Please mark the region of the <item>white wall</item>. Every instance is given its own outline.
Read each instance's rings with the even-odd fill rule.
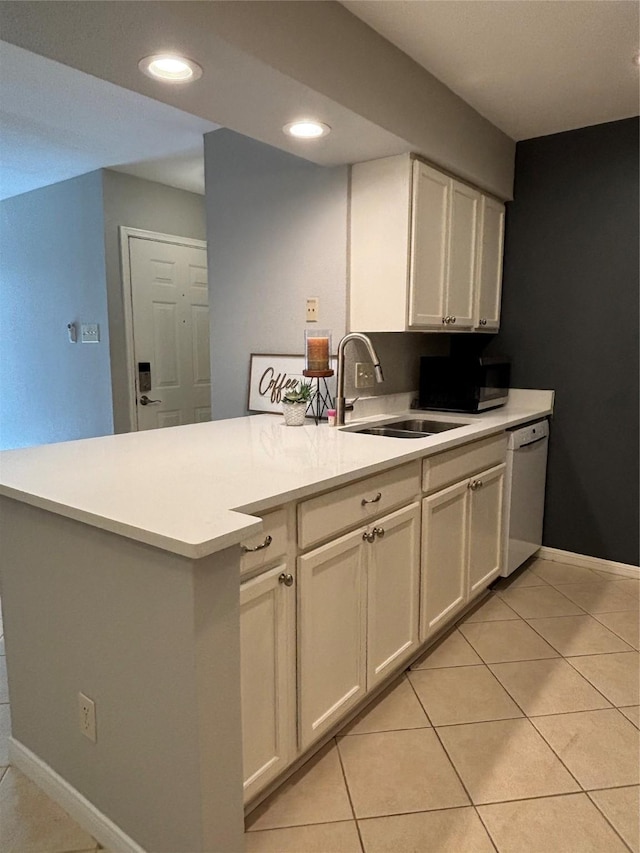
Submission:
[[[344,334],[346,321],[347,236],[347,167],[324,168],[230,131],[222,130],[205,135],[205,170],[210,299],[212,331],[212,415],[214,419],[242,416],[246,411],[250,353],[304,353],[305,296],[316,296],[320,298],[320,316],[315,328],[331,328],[335,343]]]
[[[110,170],[103,170],[104,233],[108,308],[111,333],[111,368],[113,399],[114,427],[116,433],[129,431],[128,388],[129,378],[127,374],[119,232],[119,225],[202,240],[206,239],[204,196]]]
[[[5,449],[108,434],[113,431],[109,353],[109,335],[106,296],[101,174],[95,172],[0,202],[0,256],[0,448]],[[100,344],[69,344],[66,325],[70,322],[100,323],[101,339]]]

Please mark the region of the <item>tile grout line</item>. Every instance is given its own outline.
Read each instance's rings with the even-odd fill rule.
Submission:
[[[560,656],[565,659],[567,656],[554,646],[552,642],[544,637],[543,635],[531,622],[537,619],[556,618],[573,618],[570,616],[558,617],[533,617],[528,620],[524,620],[527,625],[552,648],[557,651]],[[576,654],[571,656],[577,657],[588,656],[593,653],[585,653],[581,654]],[[613,652],[602,652],[602,654],[615,654],[620,652],[611,651]],[[593,618],[593,615],[584,613],[587,617]],[[628,651],[635,651],[630,645]],[[622,638],[618,638],[621,642],[625,642]],[[605,630],[608,628],[600,623]],[[574,614],[573,619],[574,617],[580,614]]]
[[[606,696],[575,667],[570,662],[564,655],[559,659],[564,661],[594,689],[608,703],[608,707],[603,708],[585,709],[577,711],[573,710],[572,711],[554,712],[547,714],[532,714],[534,715],[525,714],[526,718],[533,717],[552,716],[586,712],[593,710],[607,710],[616,707],[608,697]],[[507,686],[502,683],[497,675],[493,673],[495,677],[499,680],[504,689],[511,695],[515,703],[515,699],[510,692]],[[520,661],[519,663],[525,663],[528,661]],[[558,660],[553,658],[547,660]]]
[[[630,853],[634,853],[633,848],[629,845],[613,823],[612,822],[594,799],[590,796],[590,792],[585,792],[589,800],[611,828],[630,852]],[[612,789],[597,789],[600,790],[614,790]]]
[[[618,706],[601,691],[588,677],[588,676],[583,673],[571,662],[571,658],[564,658],[569,665],[580,675],[598,692],[611,703],[611,706],[617,710],[620,707],[634,707],[634,705],[624,706]],[[630,654],[627,652],[619,652],[617,653],[607,653],[610,654]],[[582,656],[573,656],[576,657],[588,657],[583,654]],[[598,655],[591,655],[590,657],[595,657]],[[638,654],[635,651],[634,654]]]
[[[366,852],[354,806],[348,781],[340,750],[337,735],[334,740],[344,783],[353,817],[356,827],[360,846],[363,853],[367,853]]]
[[[496,853],[499,853],[497,845],[479,813],[478,809],[457,768],[438,733],[437,728],[432,724],[433,730],[437,739],[457,777],[465,793],[469,800],[470,805],[473,809]],[[417,693],[413,684],[411,684],[413,690],[425,713],[430,722],[432,722]],[[483,665],[488,669],[486,663]]]
[[[475,809],[475,804],[459,772],[440,737],[436,728],[433,724],[417,693],[413,684],[411,686],[417,699],[432,725],[432,729],[442,750],[455,774],[458,779],[463,790],[469,801],[469,805]]]
[[[630,642],[623,637],[615,630],[598,618],[600,616],[605,616],[609,614],[607,613],[602,613],[598,614],[590,614],[605,628],[610,631],[616,636],[623,642],[627,643],[633,650],[640,651],[640,635],[636,640],[638,643],[638,648],[634,647]],[[633,613],[636,611],[610,611],[609,613]]]

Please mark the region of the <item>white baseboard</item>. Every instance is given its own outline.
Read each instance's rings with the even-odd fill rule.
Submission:
[[[86,831],[90,834],[103,846],[114,853],[146,853],[143,849],[62,777],[36,755],[13,737],[9,737],[9,762],[19,769],[45,793],[58,804]]]
[[[597,569],[626,577],[640,579],[640,567],[629,564],[606,560],[586,555],[581,555],[576,553],[542,546],[536,553],[536,556],[550,561],[559,562],[586,568]]]

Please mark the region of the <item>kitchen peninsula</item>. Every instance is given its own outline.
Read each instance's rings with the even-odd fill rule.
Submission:
[[[2,505],[2,593],[13,726],[11,759],[100,840],[114,850],[195,851],[243,850],[243,793],[239,579],[253,577],[269,550],[253,550],[269,538],[267,516],[284,507],[286,565],[293,584],[296,566],[314,565],[323,549],[334,547],[325,529],[336,507],[344,507],[335,534],[356,526],[358,548],[375,538],[380,513],[391,519],[383,545],[393,541],[393,519],[398,504],[410,504],[418,544],[421,493],[429,492],[430,461],[497,448],[505,430],[551,414],[553,392],[513,391],[508,406],[480,415],[435,416],[462,426],[415,441],[363,435],[324,426],[285,427],[280,416],[265,415],[9,451],[0,456],[0,490]],[[300,684],[300,753],[319,742],[332,723],[316,714],[317,703]],[[96,742],[79,732],[78,692],[96,701]],[[435,634],[423,622],[414,650],[407,647],[389,668],[389,676]],[[366,666],[368,690],[385,668]],[[344,704],[345,712],[363,700],[357,696]],[[500,460],[486,455],[488,468]]]

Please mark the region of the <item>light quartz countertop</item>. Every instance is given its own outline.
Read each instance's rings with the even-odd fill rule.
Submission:
[[[552,413],[554,392],[512,390],[508,406],[477,415],[408,411],[373,415],[366,420],[395,420],[405,417],[426,417],[436,420],[460,422],[461,428],[420,439],[401,439],[357,434],[323,424],[294,427],[285,426],[281,415],[262,415],[39,446],[0,453],[0,494],[122,536],[190,558],[200,558],[234,545],[261,529],[260,515],[265,510],[324,491],[374,473],[515,427]]]

